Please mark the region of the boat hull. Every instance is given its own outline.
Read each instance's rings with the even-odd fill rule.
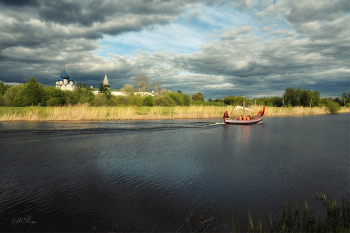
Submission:
[[[263,118],[265,112],[265,108],[264,106],[263,110],[258,113],[259,114],[252,117],[251,116],[251,120],[240,120],[237,118],[224,118],[224,123],[229,124],[253,124],[261,122]]]
[[[263,118],[261,118],[253,120],[239,120],[228,118],[227,117],[224,121],[224,123],[229,124],[253,124],[261,122]]]

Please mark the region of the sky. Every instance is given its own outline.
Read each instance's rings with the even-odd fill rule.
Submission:
[[[321,97],[339,97],[350,89],[350,0],[229,0],[112,0],[81,0],[46,1],[36,0],[0,0],[0,80],[6,84],[24,84],[31,77],[46,86],[54,86],[56,78],[65,70],[76,82],[96,87],[102,82],[106,73],[112,89],[120,89],[126,84],[132,84],[135,76],[143,74],[150,78],[150,82],[160,81],[163,88],[176,92],[180,90],[188,94],[202,93],[205,99],[223,98],[229,96],[243,96],[247,98],[282,97],[287,87],[321,92]]]

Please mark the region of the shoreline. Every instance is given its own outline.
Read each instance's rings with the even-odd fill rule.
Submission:
[[[0,122],[19,121],[94,121],[117,120],[158,120],[181,119],[213,119],[222,118],[223,112],[228,111],[229,116],[236,117],[243,113],[242,110],[236,109],[236,106],[192,106],[186,107],[182,106],[166,107],[137,107],[133,106],[111,107],[91,107],[85,104],[83,105],[61,107],[0,107]],[[319,115],[331,114],[326,107],[266,107],[264,117],[277,117],[296,116]],[[263,106],[251,106],[252,111],[245,111],[245,115],[256,115],[259,111],[263,109]],[[341,107],[340,113],[350,113],[350,107]]]

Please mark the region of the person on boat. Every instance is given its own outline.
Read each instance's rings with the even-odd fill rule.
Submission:
[[[250,114],[247,118],[247,120],[251,120]]]
[[[241,114],[239,117],[239,120],[243,120],[243,116]]]
[[[247,120],[247,116],[244,116],[244,120]]]
[[[223,118],[229,118],[227,110],[224,114]]]

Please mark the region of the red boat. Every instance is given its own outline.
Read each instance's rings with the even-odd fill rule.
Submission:
[[[229,124],[250,124],[257,123],[261,121],[262,121],[265,112],[265,108],[264,106],[263,110],[259,111],[257,115],[250,117],[250,120],[239,120],[239,118],[225,118],[224,116],[224,123]]]

